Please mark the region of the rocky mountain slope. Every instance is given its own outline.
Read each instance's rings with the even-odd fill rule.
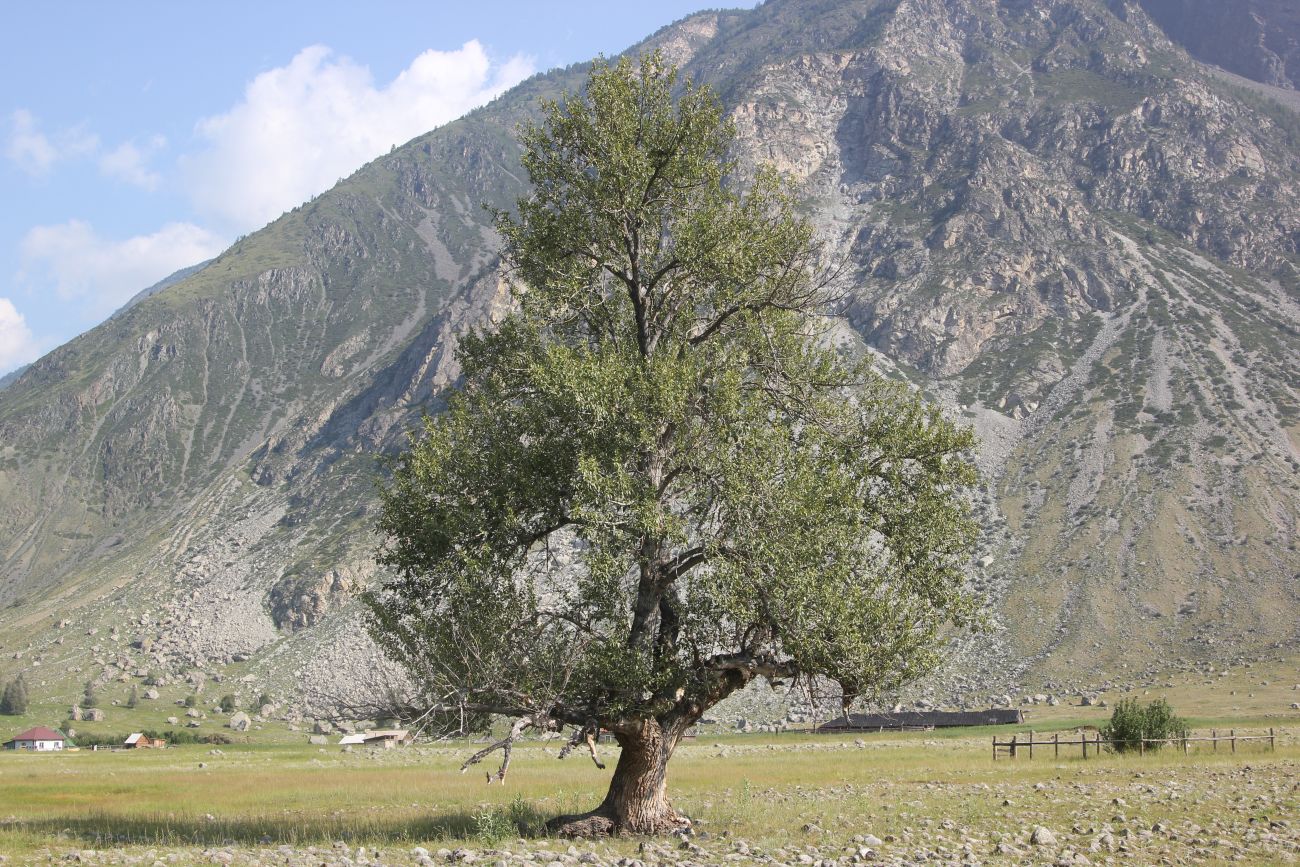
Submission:
[[[738,128],[741,167],[769,161],[799,181],[833,254],[845,263],[844,334],[979,429],[988,488],[981,504],[989,528],[973,577],[988,593],[996,631],[961,645],[951,670],[919,691],[976,704],[1015,686],[1076,690],[1165,668],[1297,651],[1300,600],[1300,114],[1196,64],[1137,3],[1109,0],[773,0],[752,11],[698,13],[648,39],[721,94]],[[188,276],[40,360],[0,394],[0,650],[9,672],[25,670],[33,692],[70,701],[85,680],[200,682],[207,676],[240,677],[240,690],[328,696],[375,681],[350,597],[372,579],[374,454],[400,448],[406,431],[455,379],[457,335],[497,320],[509,304],[497,277],[496,243],[480,204],[507,205],[525,190],[512,131],[541,98],[580,86],[584,68],[537,76],[490,105],[387,154]]]
[[[1141,0],[1141,5],[1168,34],[1199,59],[1265,84],[1294,89],[1300,87],[1300,6],[1291,0]]]

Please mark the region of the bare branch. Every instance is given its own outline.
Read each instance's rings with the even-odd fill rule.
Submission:
[[[586,744],[589,750],[590,756],[598,769],[605,769],[605,764],[600,761],[597,752],[597,743],[600,730],[599,723],[594,719],[590,719],[584,726],[576,727],[572,736],[560,753],[558,758],[563,759],[582,743]]]
[[[469,767],[480,762],[494,751],[500,749],[503,754],[502,763],[495,774],[487,774],[487,783],[503,782],[511,760],[513,744],[528,728],[533,727],[545,730],[551,728],[553,724],[543,713],[532,717],[522,717],[513,724],[510,733],[504,738],[486,747],[469,757],[459,769],[463,774]]]

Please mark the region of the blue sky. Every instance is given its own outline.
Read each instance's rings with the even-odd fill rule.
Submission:
[[[324,189],[380,153],[467,111],[536,71],[621,51],[658,28],[701,8],[754,4],[663,0],[647,4],[592,2],[586,0],[445,2],[230,2],[202,4],[173,2],[7,4],[0,34],[0,284],[0,374],[33,359],[98,323],[132,295],[174,271],[214,255],[231,241]]]

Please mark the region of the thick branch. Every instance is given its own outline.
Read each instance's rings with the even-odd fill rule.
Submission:
[[[600,730],[599,723],[594,718],[581,727],[576,727],[572,736],[559,755],[559,759],[564,759],[570,752],[584,742],[588,747],[591,759],[598,769],[604,770],[606,766],[600,760],[597,753],[597,742]]]
[[[511,757],[513,744],[527,728],[537,726],[540,721],[543,727],[549,727],[549,720],[542,721],[535,717],[524,717],[517,720],[513,725],[509,734],[504,738],[477,752],[466,760],[459,770],[463,773],[471,766],[480,762],[490,754],[498,749],[502,750],[503,756],[501,765],[496,773],[487,775],[487,783],[502,782],[508,769]]]

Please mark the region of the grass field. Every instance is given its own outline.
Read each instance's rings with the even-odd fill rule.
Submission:
[[[107,863],[417,863],[426,848],[435,862],[465,849],[490,862],[595,860],[800,863],[1057,863],[1077,852],[1094,863],[1294,863],[1300,856],[1300,729],[1283,728],[1276,751],[1242,745],[1236,752],[1058,759],[1040,747],[1036,759],[991,760],[990,730],[838,737],[801,735],[705,737],[683,745],[672,763],[670,782],[676,808],[695,818],[698,835],[686,849],[675,841],[620,840],[571,844],[536,833],[545,817],[595,805],[610,774],[579,758],[557,761],[558,743],[534,743],[519,749],[505,785],[486,786],[482,771],[456,772],[470,749],[459,744],[371,752],[282,745],[173,748],[154,752],[0,756],[0,852],[19,862],[69,858]],[[1055,844],[1034,846],[1028,836],[1040,825],[1054,832]],[[1253,731],[1270,721],[1253,719]]]

